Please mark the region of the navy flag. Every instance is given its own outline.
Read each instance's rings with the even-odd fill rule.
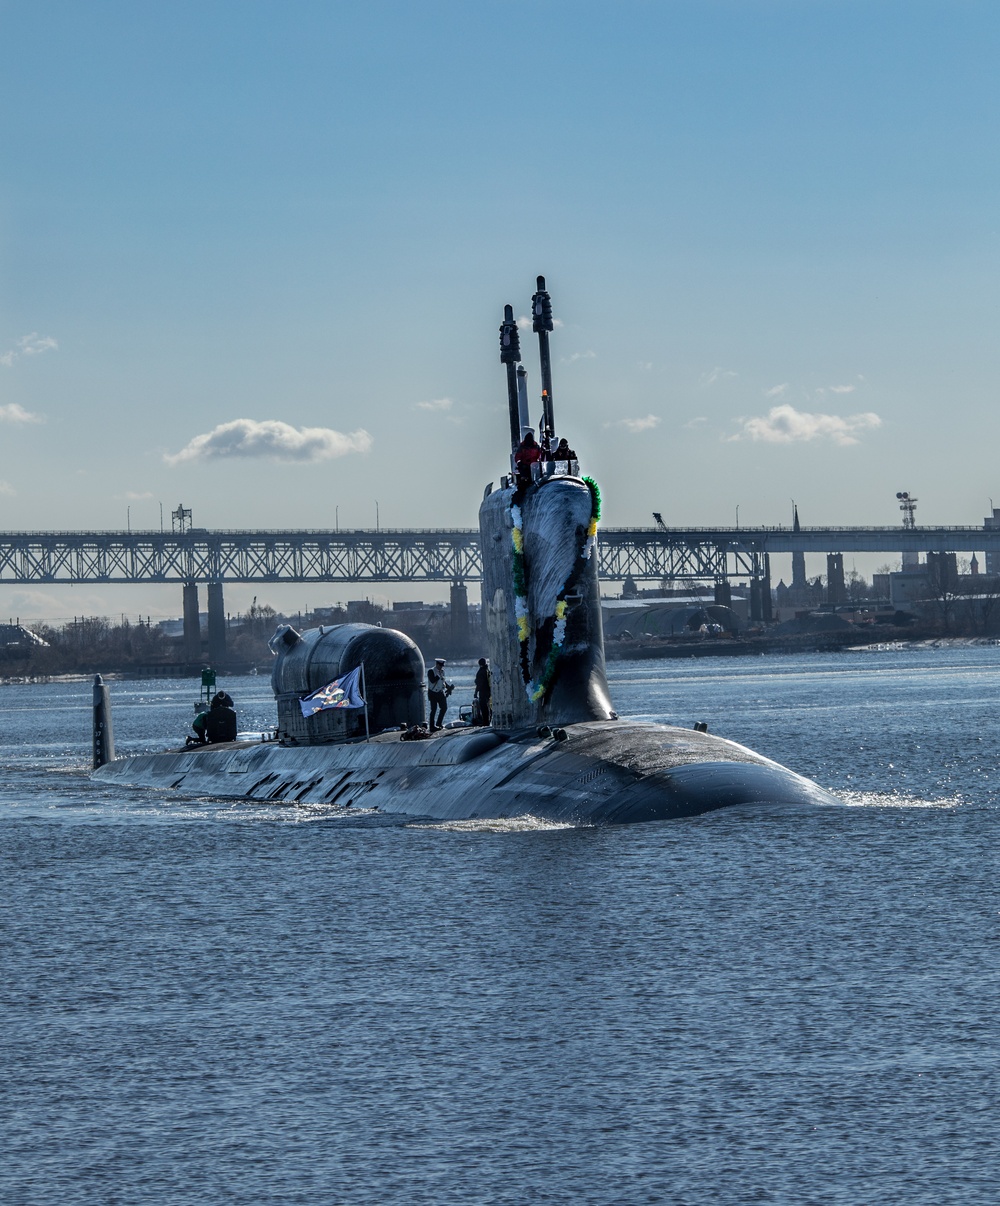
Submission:
[[[366,704],[360,693],[361,666],[359,666],[347,674],[300,699],[300,707],[305,718],[323,710],[334,708],[364,708]]]

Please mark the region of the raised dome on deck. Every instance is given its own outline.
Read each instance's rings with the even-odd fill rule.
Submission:
[[[358,709],[331,709],[303,718],[299,704],[301,698],[363,665],[369,724],[372,733],[403,724],[423,723],[425,716],[425,665],[418,646],[403,632],[357,623],[312,628],[298,635],[287,629],[285,636],[277,641],[278,655],[272,673],[272,687],[277,701],[279,740],[303,744],[322,744],[362,735],[365,731],[364,712]]]

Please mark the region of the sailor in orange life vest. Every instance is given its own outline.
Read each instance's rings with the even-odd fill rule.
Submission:
[[[453,692],[454,685],[445,679],[445,658],[436,658],[434,668],[427,671],[429,711],[428,729],[432,732],[443,727],[444,718],[447,708],[447,697]]]

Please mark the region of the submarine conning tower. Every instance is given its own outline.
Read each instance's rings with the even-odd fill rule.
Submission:
[[[532,303],[534,333],[538,334],[542,384],[539,459],[532,464],[517,463],[514,457],[528,426],[518,332],[511,306],[507,305],[500,330],[501,360],[507,369],[512,469],[496,492],[489,488],[479,511],[483,566],[482,597],[491,661],[493,727],[502,730],[536,725],[614,719],[606,676],[599,589],[596,528],[600,513],[600,495],[595,482],[580,476],[577,460],[553,458],[556,440],[548,336],[553,329],[551,301],[541,276]]]

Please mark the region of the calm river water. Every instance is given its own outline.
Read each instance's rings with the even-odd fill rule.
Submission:
[[[800,810],[738,808],[695,819],[619,828],[354,825],[319,810],[163,798],[88,781],[89,685],[0,686],[0,1049],[0,1200],[6,1203],[660,1203],[973,1204],[997,1201],[1000,980],[998,709],[1000,649],[993,647],[612,665],[618,711],[690,726],[696,719],[832,787],[848,806]],[[112,686],[119,754],[160,746],[189,722],[196,686],[133,681]],[[226,679],[247,731],[272,723],[267,679]]]

